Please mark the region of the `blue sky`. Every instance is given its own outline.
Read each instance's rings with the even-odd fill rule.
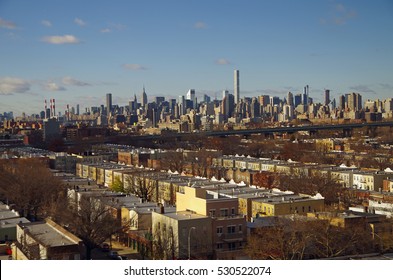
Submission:
[[[105,93],[113,93],[114,104],[125,105],[136,94],[139,100],[144,85],[150,101],[155,96],[175,98],[193,88],[199,97],[205,93],[220,98],[222,90],[233,91],[233,69],[240,69],[240,86],[241,96],[255,96],[267,94],[283,97],[289,91],[299,93],[307,83],[310,87],[310,95],[317,101],[321,101],[324,88],[330,89],[333,96],[354,91],[362,94],[364,99],[384,99],[393,96],[393,1],[387,0],[365,1],[359,0],[349,1],[279,0],[275,1],[255,0],[234,1],[190,0],[99,1],[63,0],[0,0],[0,112],[8,111],[32,113],[38,113],[43,110],[45,99],[55,98],[57,111],[65,111],[66,105],[88,107],[105,103]]]

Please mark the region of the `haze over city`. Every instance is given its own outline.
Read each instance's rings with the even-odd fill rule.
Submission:
[[[301,93],[306,84],[310,85],[310,93],[316,101],[322,101],[324,89],[330,89],[332,98],[351,92],[361,93],[364,99],[384,99],[392,96],[393,86],[391,67],[393,60],[393,3],[389,1],[179,1],[112,1],[108,2],[84,1],[6,1],[0,1],[0,58],[2,66],[0,70],[0,112],[13,111],[15,115],[38,113],[44,109],[44,99],[55,98],[58,110],[64,112],[67,104],[74,106],[80,103],[82,108],[105,103],[105,93],[113,93],[113,104],[125,105],[136,95],[139,99],[144,85],[150,99],[155,96],[176,97],[183,95],[191,88],[195,89],[197,96],[208,94],[212,99],[221,97],[222,90],[233,92],[233,69],[241,69],[240,95],[249,97],[266,94],[284,97],[288,92]]]

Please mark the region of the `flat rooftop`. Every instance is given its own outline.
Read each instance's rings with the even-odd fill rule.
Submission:
[[[27,223],[31,222],[27,219],[23,217],[19,217],[21,218],[13,218],[5,220],[1,220],[0,223],[0,229],[16,227],[17,224],[23,223]]]
[[[175,212],[162,214],[164,215],[175,220],[189,220],[206,219],[210,217],[206,217],[208,216],[193,213],[189,211],[182,211],[178,212]]]
[[[53,226],[46,222],[36,222],[34,223],[26,223],[19,225],[25,230],[27,229],[31,236],[41,244],[45,246],[52,247],[70,245],[76,245],[79,243],[79,239],[78,239],[71,234],[68,236],[57,229]]]

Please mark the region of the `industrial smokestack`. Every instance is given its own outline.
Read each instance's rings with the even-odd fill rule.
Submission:
[[[55,99],[53,99],[53,116],[55,117],[56,116],[55,107]]]
[[[44,113],[45,111],[44,117],[45,115],[45,119],[49,118],[48,117],[47,114],[47,101],[45,98],[45,104],[44,102],[45,109]]]
[[[53,102],[51,98],[50,101],[50,119],[53,115]]]
[[[70,113],[69,108],[69,104],[67,104],[67,119],[69,122],[70,118]]]

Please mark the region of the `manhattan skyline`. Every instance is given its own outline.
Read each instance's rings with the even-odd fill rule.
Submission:
[[[106,93],[112,93],[113,104],[126,105],[136,94],[139,102],[144,85],[150,101],[157,95],[175,99],[193,87],[200,101],[203,94],[220,98],[222,90],[228,90],[233,94],[233,69],[240,69],[240,98],[266,94],[284,98],[288,92],[301,93],[306,84],[310,85],[310,95],[318,102],[323,102],[324,89],[331,89],[331,99],[348,92],[357,92],[363,95],[363,100],[393,97],[392,65],[393,59],[393,3],[389,1],[191,1],[113,1],[109,2],[83,1],[5,1],[0,2],[0,62],[0,112],[14,111],[15,115],[37,113],[44,109],[44,100],[55,99],[57,111],[65,112],[66,105],[86,107],[105,104]]]

